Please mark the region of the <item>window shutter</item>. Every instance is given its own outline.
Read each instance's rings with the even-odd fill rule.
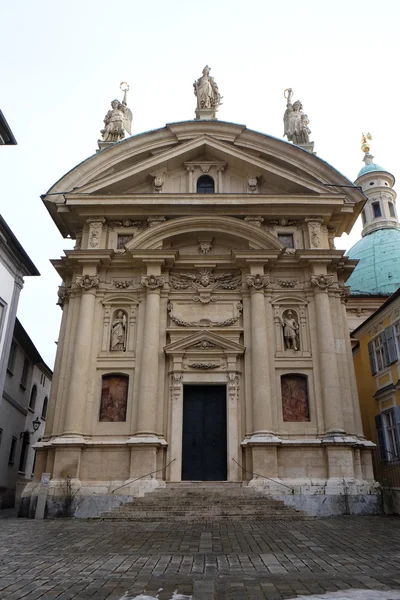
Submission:
[[[400,461],[400,406],[396,406],[393,410],[394,414],[394,419],[396,426],[396,454]]]
[[[382,415],[380,414],[375,416],[375,422],[376,426],[377,438],[379,454],[381,460],[387,460],[385,440],[385,435],[384,435]]]
[[[385,329],[385,338],[387,347],[389,363],[387,364],[391,364],[397,361],[397,350],[395,341],[394,326],[390,326]]]
[[[373,342],[372,341],[368,343],[368,348],[369,356],[371,371],[372,375],[375,375],[377,372],[375,355]]]

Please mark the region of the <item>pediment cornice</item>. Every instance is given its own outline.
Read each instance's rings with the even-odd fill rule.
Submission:
[[[164,347],[164,352],[168,355],[198,354],[202,352],[207,353],[213,352],[238,356],[244,354],[246,348],[243,345],[233,341],[213,332],[197,332],[177,341],[170,343]]]

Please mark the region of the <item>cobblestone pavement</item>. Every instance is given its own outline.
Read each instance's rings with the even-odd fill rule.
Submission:
[[[77,520],[40,520],[4,519],[0,521],[0,599],[15,600],[110,600],[131,599],[140,594],[162,600],[183,597],[194,600],[278,600],[342,590],[400,590],[400,519],[384,517],[342,517],[310,520],[219,522],[197,524],[83,521]]]

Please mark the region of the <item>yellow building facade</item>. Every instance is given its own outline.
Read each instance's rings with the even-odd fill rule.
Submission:
[[[356,341],[353,351],[354,363],[362,417],[363,428],[366,438],[375,442],[378,446],[381,461],[391,462],[399,460],[400,454],[400,303],[400,288],[370,317],[363,324],[353,331],[352,337]]]

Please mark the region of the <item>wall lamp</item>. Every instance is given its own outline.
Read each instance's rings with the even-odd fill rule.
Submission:
[[[21,431],[20,437],[22,437],[26,434],[33,435],[39,428],[41,424],[41,422],[37,416],[36,418],[32,423],[33,428],[33,432],[26,430],[22,432]]]

